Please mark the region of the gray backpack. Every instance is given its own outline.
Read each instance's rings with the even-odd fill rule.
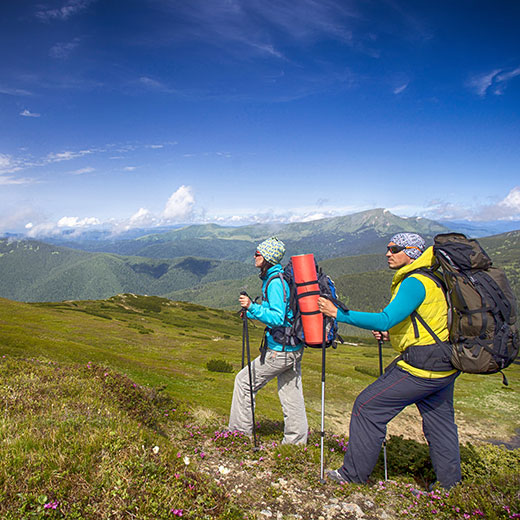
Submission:
[[[519,334],[515,324],[517,315],[516,300],[509,283],[503,270],[493,266],[491,260],[477,241],[459,233],[438,234],[434,240],[433,250],[437,265],[431,270],[417,270],[438,282],[444,289],[448,304],[448,321],[450,348],[448,352],[449,361],[453,367],[464,372],[479,374],[490,374],[497,373],[511,364],[518,357],[520,342]],[[432,336],[437,344],[441,343],[439,339],[416,312],[416,317]],[[508,384],[504,374],[504,384]],[[446,353],[446,343],[443,347]]]

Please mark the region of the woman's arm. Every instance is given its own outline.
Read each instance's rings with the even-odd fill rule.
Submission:
[[[267,288],[267,301],[263,301],[261,304],[251,303],[248,309],[248,317],[254,318],[271,327],[276,326],[280,326],[284,324],[286,316],[286,310],[290,295],[288,286],[285,281],[285,302],[284,299],[284,288],[282,285],[282,281],[279,277],[275,277],[269,284]]]

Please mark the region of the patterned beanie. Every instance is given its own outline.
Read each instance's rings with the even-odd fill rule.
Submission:
[[[280,263],[285,253],[285,247],[284,243],[277,238],[275,236],[264,241],[257,246],[257,250],[262,256],[266,261],[272,264],[276,264]]]
[[[420,235],[413,233],[403,232],[405,233],[399,233],[393,236],[390,241],[401,247],[410,247],[413,249],[404,249],[404,253],[408,256],[413,259],[417,259],[424,251],[426,247],[425,241]]]

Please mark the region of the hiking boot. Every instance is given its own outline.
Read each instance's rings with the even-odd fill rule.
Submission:
[[[325,470],[325,473],[328,479],[333,481],[339,484],[345,484],[349,482],[340,474],[338,470]]]

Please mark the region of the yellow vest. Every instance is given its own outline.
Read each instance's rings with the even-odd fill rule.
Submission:
[[[407,275],[419,279],[424,286],[426,294],[425,299],[416,310],[438,337],[442,341],[449,341],[449,332],[447,326],[447,304],[445,296],[441,288],[432,280],[428,277],[419,273],[415,274],[409,274],[418,269],[432,267],[434,263],[433,248],[430,247],[417,259],[410,264],[403,267],[396,272],[392,281],[391,294],[393,299],[397,293],[400,285]],[[417,320],[418,337],[415,336],[415,331],[411,317],[409,316],[390,329],[390,341],[393,347],[397,352],[402,353],[406,348],[416,345],[432,345],[435,341],[427,330]],[[441,378],[453,374],[456,370],[437,372],[416,368],[401,360],[397,364],[405,370],[415,376],[425,378]]]

